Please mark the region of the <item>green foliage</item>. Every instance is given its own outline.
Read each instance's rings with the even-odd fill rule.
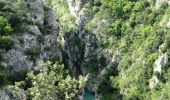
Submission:
[[[108,32],[112,34],[118,38],[120,38],[121,37],[123,33],[122,32],[122,21],[118,20],[117,21],[116,20],[108,30]]]
[[[0,36],[0,49],[4,49],[8,51],[8,50],[12,49],[15,43],[11,38],[6,36],[2,36],[1,38]]]
[[[40,52],[41,54],[41,49],[38,47],[31,47],[33,48],[29,48],[26,52],[25,50],[25,53],[30,56],[30,60],[34,61],[37,56],[39,56]]]
[[[167,34],[166,39],[165,37],[165,41],[166,47],[165,45],[166,49],[170,48],[170,34]]]
[[[0,2],[0,9],[2,9],[5,5],[5,3],[1,1]]]
[[[0,69],[0,81],[1,79],[0,83],[0,87],[4,85],[10,84],[9,83],[8,79],[9,77],[9,76],[7,72],[3,71]]]
[[[7,19],[4,17],[0,16],[0,35],[3,36],[1,35],[6,35],[11,32],[13,31],[13,30]]]
[[[135,4],[131,2],[127,2],[127,4],[123,7],[123,11],[126,13],[127,13],[131,12],[134,5]]]
[[[162,68],[161,74],[157,73],[159,81],[154,91],[149,88],[149,81],[155,73],[153,70],[155,66],[155,62],[160,54],[159,49],[160,45],[164,44],[164,47],[161,48],[161,53],[168,53],[168,62],[170,59],[170,37],[169,30],[167,27],[167,21],[169,20],[170,14],[169,15],[170,8],[167,3],[163,3],[160,8],[155,8],[155,4],[156,0],[89,0],[91,1],[85,0],[82,2],[85,3],[90,2],[85,6],[85,11],[89,12],[94,15],[90,21],[85,25],[85,31],[89,33],[95,33],[95,35],[99,40],[102,47],[112,53],[118,50],[122,55],[122,59],[119,64],[114,73],[101,84],[98,90],[103,96],[102,96],[101,100],[107,100],[120,98],[126,100],[169,100],[170,96],[170,74],[169,61],[166,66]],[[47,99],[52,100],[54,99],[69,100],[74,97],[78,90],[83,87],[85,80],[83,76],[78,79],[68,75],[69,72],[64,72],[64,66],[57,63],[54,64],[49,62],[43,64],[43,67],[41,71],[37,73],[32,72],[28,74],[29,79],[30,78],[32,85],[28,90],[29,93],[34,100],[38,100]],[[23,25],[32,24],[36,24],[36,22],[27,16],[26,13],[27,12],[26,5],[23,0],[16,0],[15,9],[13,9],[12,4],[6,5],[7,2],[0,2],[0,22],[0,49],[10,50],[13,46],[14,42],[8,35],[13,31],[12,27],[16,29],[13,30],[16,31]],[[66,0],[45,0],[47,5],[53,8],[60,24],[61,28],[60,32],[67,36],[67,33],[73,33],[76,29],[75,18],[70,13],[68,5]],[[40,48],[34,47],[26,51],[26,53],[33,61],[41,52]],[[81,55],[79,63],[83,63],[84,47],[82,47],[84,44],[79,43],[82,40],[73,39],[73,44],[78,43],[78,48]],[[0,69],[0,85],[8,84],[8,74]],[[19,81],[25,79],[25,73],[21,73],[22,77],[11,76],[12,83],[16,80]],[[91,61],[91,65],[99,66],[98,62],[102,62],[102,66],[106,66],[104,59],[99,61],[95,60]],[[98,73],[97,67],[90,66],[88,70],[95,70],[94,75]],[[48,7],[44,7],[44,9],[46,12]],[[9,20],[6,18],[1,16],[8,16]],[[88,64],[84,64],[84,66],[88,66]],[[47,27],[41,27],[42,29]],[[92,8],[90,4],[92,4]]]
[[[13,30],[10,24],[9,23],[8,19],[2,16],[0,16],[0,50],[4,50],[3,49],[7,51],[13,48],[14,44],[15,44],[13,40],[8,36],[10,32],[14,31]],[[0,84],[0,86],[6,85],[10,83],[8,77],[9,79],[9,75],[5,70],[4,72],[3,66],[0,65],[0,81],[1,79]],[[2,2],[0,2],[0,8],[4,6],[6,5]],[[1,55],[1,51],[0,54],[0,61],[2,60]]]
[[[9,83],[15,84],[15,82],[19,82],[25,80],[27,76],[27,72],[26,71],[22,71],[20,72],[16,72],[12,74],[10,74],[8,80],[11,82]],[[8,66],[11,67],[13,66]]]
[[[0,16],[0,49],[10,50],[14,45],[14,41],[8,36],[10,32],[14,31],[13,30],[11,26],[8,21],[8,19],[2,16]]]
[[[61,27],[61,33],[64,34],[64,33],[72,31],[76,29],[75,17],[70,14],[72,13],[70,13],[68,5],[66,0],[45,0],[45,4],[49,6],[54,9],[55,12],[54,12],[58,19]]]
[[[124,6],[126,2],[126,0],[101,0],[102,3],[108,7],[111,7],[114,15],[117,17],[122,17],[124,13],[123,10]]]
[[[133,9],[134,11],[138,11],[143,10],[142,1],[138,1],[140,2],[136,2],[134,8]]]
[[[64,77],[64,66],[57,63],[53,64],[51,63],[53,62],[48,62],[43,64],[43,68],[41,72],[37,74],[32,73],[34,72],[28,73],[28,76],[31,80],[33,86],[30,88],[28,90],[33,99],[34,100],[40,100],[45,99],[52,100],[57,98],[63,100],[69,100],[73,97],[75,96],[75,95],[78,91],[78,89],[83,87],[86,79],[80,76],[78,80],[74,78],[71,78],[68,74],[67,77]]]
[[[169,68],[162,68],[161,76],[159,74],[159,79],[160,83],[158,84],[156,90],[152,91],[149,87],[149,81],[152,77],[154,73],[153,70],[155,66],[155,62],[160,54],[159,51],[160,45],[165,44],[161,51],[161,52],[165,53],[169,52],[169,47],[170,42],[169,35],[169,29],[165,27],[167,27],[167,23],[169,19],[169,7],[166,2],[159,8],[155,8],[155,0],[149,0],[151,1],[145,0],[99,0],[103,4],[99,9],[99,11],[95,13],[94,17],[86,24],[85,28],[93,33],[98,37],[101,44],[106,50],[110,50],[112,52],[116,52],[117,50],[122,53],[122,58],[117,69],[119,71],[116,75],[113,72],[110,79],[110,82],[102,86],[102,89],[99,88],[103,95],[103,100],[107,100],[107,96],[113,97],[118,97],[122,95],[123,99],[128,100],[146,100],[144,99],[153,100],[157,100],[161,99],[156,95],[166,94],[160,98],[169,99],[169,93],[165,93],[165,87],[168,87],[169,82],[168,78],[164,79],[169,75],[167,75]],[[114,88],[114,91],[108,91],[106,90]],[[106,11],[111,9],[111,13]],[[103,22],[109,20],[109,21],[105,23]],[[166,73],[164,76],[162,73]],[[108,15],[106,16],[103,15]],[[109,19],[114,19],[112,20]],[[113,98],[116,99],[118,98]]]

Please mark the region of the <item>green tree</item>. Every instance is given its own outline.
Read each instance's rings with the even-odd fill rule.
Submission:
[[[68,74],[65,78],[64,71],[64,66],[62,65],[57,64],[59,63],[52,64],[52,62],[48,61],[48,62],[43,64],[43,68],[41,72],[38,74],[34,74],[33,72],[29,73],[28,72],[28,77],[31,79],[32,83],[33,86],[30,88],[28,90],[33,99],[34,100],[42,100],[46,99],[50,100],[59,99],[59,98],[63,100],[69,100],[73,97],[74,97],[76,93],[77,93],[80,88],[82,88],[86,80],[87,76],[86,78],[81,76],[80,76],[78,80],[74,78],[71,78]]]
[[[8,51],[9,50],[14,46],[14,41],[7,35],[14,30],[12,28],[8,21],[8,19],[2,16],[0,16],[0,49],[4,49]],[[8,73],[3,70],[3,66],[0,65],[0,86],[6,85],[10,82],[8,80],[9,76],[8,78]],[[0,8],[3,6],[5,5],[2,5],[2,2],[0,2]],[[0,61],[2,60],[1,53],[0,54]]]
[[[113,23],[112,24],[108,30],[108,32],[112,34],[118,38],[120,38],[121,37],[123,33],[122,32],[122,21],[120,20],[118,20]]]
[[[14,30],[12,28],[8,21],[8,19],[2,16],[0,16],[0,35],[2,36],[3,35],[7,35]]]
[[[134,5],[132,2],[127,2],[127,4],[123,7],[123,11],[126,13],[130,12],[132,9]]]
[[[2,16],[0,16],[0,49],[10,50],[14,44],[14,41],[8,36],[11,31],[12,33],[13,29],[10,24],[7,18],[6,18]]]
[[[123,10],[125,3],[126,5],[126,0],[101,0],[102,3],[108,7],[112,8],[113,12],[113,14],[117,17],[122,17],[123,13],[124,13]]]
[[[4,49],[8,51],[9,50],[13,48],[11,47],[13,47],[15,43],[10,37],[6,36],[2,36],[1,38],[0,36],[0,49]]]
[[[7,73],[0,68],[0,81],[1,79],[0,83],[0,87],[4,85],[9,84],[8,77],[9,77],[8,74],[9,73]],[[0,66],[1,68],[1,64]]]

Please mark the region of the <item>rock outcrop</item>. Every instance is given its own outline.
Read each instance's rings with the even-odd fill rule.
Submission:
[[[13,2],[13,5],[17,5],[17,11],[11,14],[21,17],[21,21],[25,21],[23,25],[22,23],[18,28],[23,28],[21,32],[19,30],[19,34],[16,33],[18,32],[14,32],[11,37],[15,42],[15,46],[10,50],[9,51],[1,50],[2,61],[0,63],[4,68],[4,70],[10,73],[10,77],[12,80],[16,78],[18,79],[16,80],[21,80],[20,77],[24,77],[27,72],[32,71],[38,71],[42,68],[40,67],[44,60],[55,60],[61,62],[62,62],[62,55],[61,51],[59,47],[58,39],[59,33],[59,26],[58,22],[57,22],[52,9],[47,7],[43,4],[42,0],[24,0],[26,1],[21,1]],[[5,87],[0,89],[0,100],[26,100],[26,95],[22,93],[26,91],[18,89],[12,92],[12,88]],[[12,94],[13,96],[14,92],[18,94],[16,97],[11,96]],[[9,15],[6,17],[9,17],[10,13]],[[18,15],[16,14],[20,14],[20,16]],[[16,6],[11,6],[14,7]],[[21,10],[23,11],[18,11]]]
[[[162,3],[166,3],[170,4],[170,0],[156,0],[156,7],[160,7]]]
[[[44,6],[42,0],[28,0],[23,3],[27,5],[27,8],[23,9],[23,10],[27,11],[27,19],[32,19],[32,20],[37,23],[33,25],[29,24],[26,25],[26,31],[20,34],[22,34],[23,35],[18,35],[14,33],[15,34],[11,37],[13,38],[15,42],[15,46],[14,49],[11,50],[2,54],[3,59],[2,64],[5,68],[7,70],[9,70],[10,67],[10,72],[15,73],[15,72],[26,71],[30,71],[36,69],[39,63],[46,59],[46,60],[53,59],[62,60],[62,55],[59,48],[57,41],[57,39],[59,31],[59,24],[58,24],[54,15],[52,9],[49,8]],[[36,53],[36,55],[33,54]],[[43,27],[43,32],[42,30]],[[29,55],[28,53],[29,51]]]
[[[109,73],[114,66],[115,68],[118,64],[120,59],[120,55],[116,55],[112,61],[112,54],[109,53],[99,45],[97,36],[93,33],[85,30],[84,26],[87,21],[91,18],[90,14],[83,9],[84,5],[82,0],[67,0],[70,12],[76,19],[75,23],[77,24],[76,30],[71,31],[64,34],[64,42],[63,42],[57,39],[59,38],[60,26],[57,21],[52,9],[48,7],[43,4],[42,0],[26,0],[22,2],[27,6],[23,10],[27,11],[25,17],[31,22],[23,25],[25,29],[21,34],[22,35],[13,34],[12,37],[15,42],[15,45],[13,49],[7,52],[4,50],[2,54],[3,60],[1,63],[7,71],[11,73],[11,75],[17,73],[21,72],[38,71],[41,69],[41,65],[44,60],[52,60],[62,62],[68,67],[69,67],[72,72],[75,76],[81,75],[85,75],[89,73],[96,73],[92,78],[96,79],[94,84],[91,80],[87,83],[87,88],[92,91],[97,92],[98,87]],[[2,90],[1,89],[0,94],[5,95],[2,99],[11,100],[8,98],[11,98],[6,91]],[[60,47],[61,42],[64,44]]]
[[[93,33],[86,30],[85,30],[84,26],[87,21],[90,20],[91,17],[89,13],[84,11],[85,8],[84,7],[85,4],[79,3],[82,1],[80,0],[76,1],[76,0],[74,2],[71,0],[67,0],[70,9],[70,13],[75,16],[76,20],[77,27],[76,32],[71,32],[66,34],[65,37],[65,47],[64,51],[65,51],[68,58],[69,66],[72,70],[74,74],[75,73],[85,75],[88,73],[95,73],[98,75],[92,76],[94,75],[90,76],[89,80],[87,83],[86,87],[91,91],[95,92],[96,96],[96,100],[97,100],[101,97],[100,96],[97,92],[97,90],[99,86],[104,80],[105,77],[111,72],[114,67],[116,68],[120,60],[120,54],[116,54],[112,59],[112,55],[106,50],[99,46],[99,42],[97,36]],[[82,96],[80,94],[80,96],[82,100]],[[79,10],[74,10],[77,9]],[[80,93],[83,94],[85,93]]]
[[[81,0],[67,0],[70,11],[70,12],[74,17],[78,17],[78,14],[82,7],[83,3],[83,1]]]
[[[1,89],[0,90],[0,100],[27,100],[27,92],[26,94],[25,90],[17,88],[13,89],[15,88],[7,87],[6,87]]]
[[[155,62],[155,69],[154,67],[153,71],[155,75],[154,74],[151,80],[150,79],[150,83],[149,86],[151,90],[152,88],[152,91],[155,87],[155,85],[156,87],[159,82],[158,75],[157,77],[156,73],[161,74],[162,68],[165,67],[168,61],[168,56],[166,51],[166,53],[162,53],[161,49],[164,48],[165,44],[166,43],[162,44],[159,48],[159,54],[160,54],[158,58]]]

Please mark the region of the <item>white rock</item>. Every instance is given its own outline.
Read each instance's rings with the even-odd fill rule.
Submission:
[[[167,54],[166,52],[165,54],[163,54],[160,56],[158,58],[155,63],[156,65],[155,69],[154,67],[154,72],[158,72],[161,73],[161,68],[166,65],[168,59]]]
[[[162,3],[167,2],[169,4],[170,4],[170,0],[156,0],[156,6],[157,8],[161,6]]]
[[[78,12],[81,10],[82,2],[83,4],[82,0],[67,0],[69,8],[70,11],[73,16],[76,17],[78,16]]]
[[[153,76],[151,80],[150,81],[149,87],[152,89],[154,89],[154,88],[159,82],[158,78],[156,77],[158,76]]]

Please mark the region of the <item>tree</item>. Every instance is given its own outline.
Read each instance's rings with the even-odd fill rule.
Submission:
[[[0,16],[0,35],[3,36],[1,35],[6,35],[14,30],[12,28],[8,21],[8,19],[2,16]]]
[[[123,7],[123,11],[126,13],[130,12],[132,9],[132,7],[135,5],[131,2],[127,2],[127,4]]]
[[[37,74],[32,73],[34,72],[28,73],[28,76],[31,80],[33,86],[30,88],[28,90],[33,99],[34,100],[42,100],[46,99],[51,100],[58,99],[65,100],[69,100],[73,97],[74,97],[76,93],[77,93],[79,89],[83,87],[85,82],[87,78],[88,77],[84,77],[80,76],[78,80],[74,78],[71,78],[68,74],[65,78],[64,71],[64,66],[62,65],[57,64],[59,63],[52,64],[52,62],[48,61],[49,62],[42,64],[43,68],[41,72]]]
[[[123,17],[124,11],[123,10],[125,5],[127,1],[128,0],[101,0],[102,3],[106,6],[111,8],[113,12],[113,14],[116,15],[114,16],[119,18]]]
[[[13,30],[7,18],[6,18],[2,16],[0,16],[0,49],[10,50],[14,44],[14,42],[9,36],[8,38],[9,33],[13,31]]]
[[[15,43],[10,37],[6,36],[2,36],[1,38],[0,36],[0,49],[4,49],[8,51],[9,50],[13,48],[11,47],[13,47]]]
[[[122,21],[120,20],[118,20],[113,23],[112,24],[108,30],[108,32],[114,35],[115,37],[120,38],[121,37],[123,33],[122,32]]]
[[[0,16],[0,50],[3,49],[7,50],[7,51],[11,49],[14,45],[14,41],[9,37],[8,36],[9,33],[13,31],[12,27],[11,26],[8,21],[8,19],[2,16]],[[9,83],[8,78],[8,73],[3,70],[3,66],[0,65],[0,81],[1,79],[0,83],[0,87],[1,86],[5,85]],[[1,53],[0,54],[0,61],[2,60]],[[0,2],[0,9],[2,5],[2,2]]]
[[[8,76],[8,73],[4,72],[0,67],[0,79],[1,81],[0,81],[0,87],[9,83],[8,78],[9,76]],[[1,66],[0,66],[1,67]]]

